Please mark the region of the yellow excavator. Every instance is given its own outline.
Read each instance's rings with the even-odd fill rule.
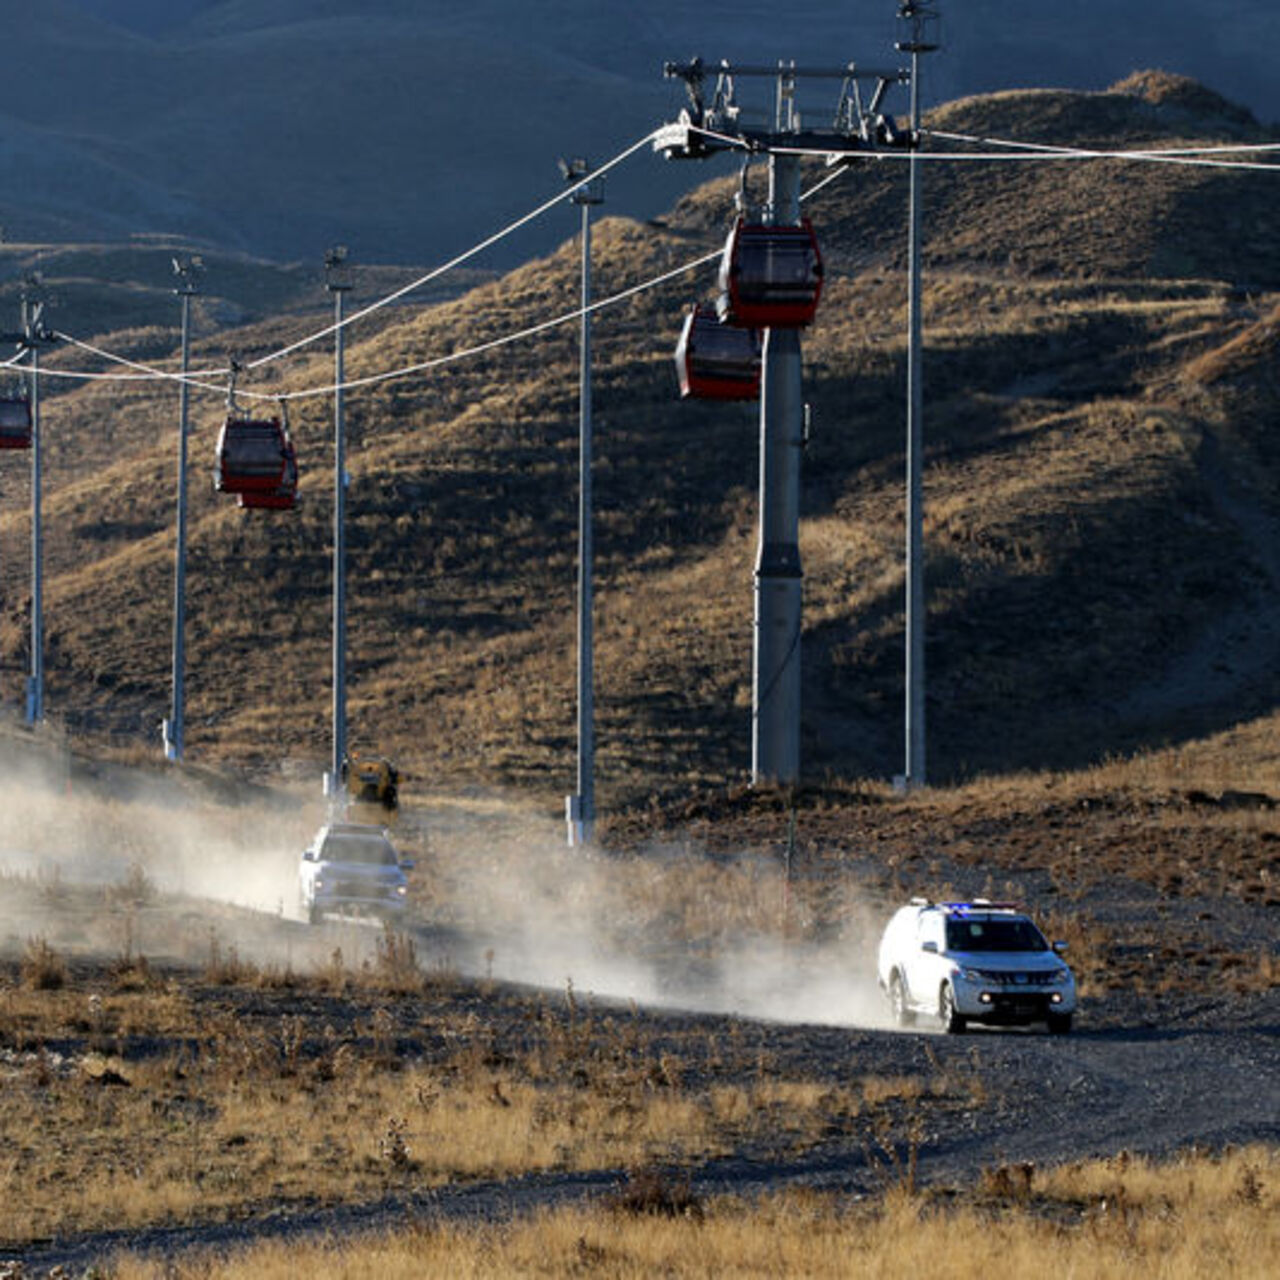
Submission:
[[[354,815],[363,810],[377,809],[378,813],[369,815],[368,821],[385,825],[394,822],[399,810],[399,772],[393,763],[384,757],[366,755],[351,749],[344,760],[343,772],[350,805]]]

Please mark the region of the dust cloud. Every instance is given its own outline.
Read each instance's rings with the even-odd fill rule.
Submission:
[[[237,911],[210,909],[212,903],[277,918],[296,911],[298,854],[317,823],[304,807],[247,796],[242,803],[212,800],[180,773],[156,774],[105,765],[93,768],[91,778],[56,755],[18,754],[12,742],[0,742],[0,946],[9,951],[35,935],[82,953],[128,945],[155,957],[195,961],[208,953],[211,929],[217,929],[224,946],[237,946]],[[293,945],[273,946],[252,930],[267,959],[287,959]]]
[[[714,856],[691,846],[656,846],[623,856],[566,847],[562,828],[534,816],[503,832],[458,830],[437,840],[433,865],[445,883],[456,919],[454,960],[464,972],[636,1003],[778,1021],[848,1026],[886,1026],[886,1010],[875,980],[875,953],[882,926],[880,915],[867,906],[853,881],[810,885],[797,878],[788,886],[778,857],[751,853]]]
[[[403,853],[418,860],[411,878],[416,904],[415,942],[424,966],[575,993],[585,998],[812,1024],[885,1026],[886,1015],[873,973],[880,922],[851,881],[808,883],[800,873],[788,886],[775,854],[713,855],[687,845],[654,847],[623,855],[566,847],[562,826],[494,797],[478,812],[438,804],[403,821],[393,834]],[[0,788],[0,948],[11,953],[37,934],[72,953],[117,953],[124,944],[150,957],[201,963],[212,945],[236,948],[243,960],[306,970],[324,965],[339,947],[347,963],[360,964],[376,949],[377,929],[334,920],[312,929],[297,922],[297,856],[326,815],[320,798],[255,793],[214,798],[182,775],[103,767],[92,781],[73,780],[70,769],[29,759],[8,762]],[[69,910],[63,889],[87,889],[90,906]]]
[[[0,787],[0,811],[6,815],[0,839],[0,860],[8,870],[61,878],[75,884],[110,885],[142,871],[160,892],[210,897],[245,907],[276,912],[296,894],[296,850],[306,843],[306,826],[293,818],[253,806],[225,807],[194,802],[159,782],[135,786],[126,799],[53,788],[49,780],[28,776]]]

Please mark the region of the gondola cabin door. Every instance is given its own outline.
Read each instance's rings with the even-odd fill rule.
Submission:
[[[284,477],[280,487],[271,491],[255,491],[243,492],[238,495],[238,505],[245,509],[291,510],[297,506],[298,469],[295,449],[291,441],[287,441]]]

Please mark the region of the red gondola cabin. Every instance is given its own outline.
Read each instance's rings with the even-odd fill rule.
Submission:
[[[297,500],[298,470],[295,450],[291,441],[286,439],[286,454],[284,476],[282,483],[278,488],[270,492],[260,491],[241,492],[238,496],[238,504],[241,508],[250,509],[289,510],[296,508]]]
[[[682,398],[734,401],[759,399],[761,372],[761,348],[758,331],[720,323],[714,306],[699,304],[687,313],[676,349],[675,356]]]
[[[823,267],[815,234],[807,218],[797,226],[780,226],[746,223],[739,217],[728,237],[720,265],[718,309],[721,320],[744,328],[797,328],[809,325],[816,313],[822,289]]]
[[[29,400],[22,396],[7,396],[0,398],[0,449],[26,449],[32,446],[32,420]]]
[[[226,493],[271,495],[286,486],[288,465],[293,450],[287,434],[279,419],[254,419],[230,417],[224,423],[217,445],[217,469],[215,473],[215,490]]]

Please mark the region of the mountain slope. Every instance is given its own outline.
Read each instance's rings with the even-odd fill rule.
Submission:
[[[1201,213],[1228,203],[1243,227],[1272,217],[1271,179],[1194,169],[1021,166],[930,168],[926,316],[930,771],[937,780],[1015,768],[1079,766],[1152,743],[1183,742],[1274,714],[1280,584],[1270,547],[1280,519],[1274,350],[1278,265]],[[352,737],[398,754],[418,782],[514,782],[551,797],[571,785],[577,426],[575,329],[570,325],[427,375],[351,394],[350,656]],[[682,304],[711,287],[706,272],[604,310],[596,321],[597,660],[601,794],[609,799],[741,777],[748,763],[756,428],[751,408],[677,404],[670,358]],[[888,777],[901,761],[904,173],[857,169],[811,202],[830,268],[822,314],[805,341],[813,434],[804,469],[804,757],[806,777]],[[60,395],[49,405],[49,485],[49,704],[74,730],[121,743],[149,742],[168,704],[173,391],[92,388]],[[328,738],[328,407],[303,401],[292,416],[303,461],[303,508],[286,518],[234,511],[193,487],[189,609],[188,748],[194,759],[319,772]],[[577,293],[577,247],[572,244],[452,301],[382,314],[375,331],[352,334],[347,370],[354,378],[431,358],[572,310]],[[716,181],[690,195],[660,227],[609,217],[595,231],[598,297],[650,278],[718,243],[733,183]],[[959,131],[1041,126],[1054,139],[1151,136],[1150,98],[1131,85],[1106,95],[995,95],[942,108],[931,123]],[[22,473],[0,465],[0,679],[17,688],[25,652]],[[195,466],[207,466],[222,409],[216,394],[200,395],[193,414]],[[1190,104],[1163,142],[1222,137],[1222,110],[1210,100],[1199,118]],[[325,384],[329,357],[318,352],[257,389]],[[260,350],[273,334],[206,336],[198,360],[229,344]],[[68,442],[92,434],[100,462],[91,475]]]

